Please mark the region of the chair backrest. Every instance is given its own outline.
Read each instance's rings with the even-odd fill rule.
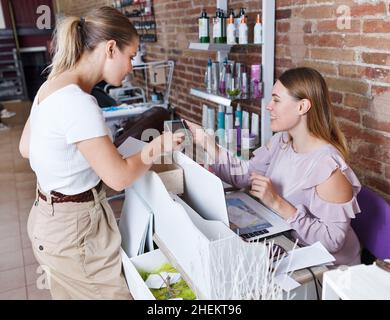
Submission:
[[[351,224],[359,239],[364,249],[366,249],[377,258],[382,259],[386,259],[390,258],[390,205],[380,196],[366,187],[363,187],[357,197],[358,202],[361,209],[361,213],[357,214],[356,218],[351,220]]]

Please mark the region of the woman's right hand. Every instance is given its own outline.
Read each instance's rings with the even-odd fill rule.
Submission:
[[[205,147],[205,144],[208,138],[208,136],[204,129],[199,125],[194,123],[187,120],[185,120],[185,122],[190,130],[194,139],[194,143],[197,145],[199,145]]]
[[[203,148],[212,159],[214,160],[219,158],[219,148],[216,143],[215,140],[215,136],[212,134],[207,133],[201,126],[191,122],[187,120],[185,120],[185,121],[189,128],[194,138],[194,140],[195,144]]]
[[[152,150],[152,154],[153,162],[163,155],[181,149],[186,135],[182,132],[173,133],[169,132],[165,132],[156,138],[151,142],[150,141],[150,146]]]

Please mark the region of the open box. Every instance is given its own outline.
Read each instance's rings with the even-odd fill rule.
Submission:
[[[140,274],[140,271],[149,272],[151,273],[160,268],[163,264],[170,263],[170,262],[163,253],[160,249],[154,250],[139,256],[134,257],[130,259],[124,251],[125,250],[121,249],[121,254],[124,272],[128,285],[130,291],[132,295],[135,300],[156,300],[156,299],[151,291],[145,283]],[[181,275],[184,280],[185,280],[182,274],[178,271]]]
[[[172,164],[154,164],[150,170],[156,172],[159,176],[164,185],[168,192],[176,194],[183,194],[184,192],[183,169],[177,165],[178,164]]]

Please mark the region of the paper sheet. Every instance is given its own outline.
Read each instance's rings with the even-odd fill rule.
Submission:
[[[301,284],[296,281],[285,273],[275,276],[274,279],[275,283],[279,286],[285,291],[288,292],[297,288],[301,285]]]
[[[288,256],[283,259],[277,269],[276,274],[282,274],[309,267],[314,266],[327,264],[336,260],[325,248],[320,242],[316,242],[315,244],[301,248],[299,248],[289,252]]]

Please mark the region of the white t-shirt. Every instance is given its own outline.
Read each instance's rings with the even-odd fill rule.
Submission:
[[[54,92],[43,100],[39,105],[36,94],[30,116],[30,144],[29,153],[30,165],[35,172],[41,189],[45,192],[56,191],[68,195],[78,194],[94,187],[101,180],[77,148],[76,143],[84,140],[107,135],[111,137],[109,130],[106,125],[102,112],[95,98],[81,90],[76,84],[70,84]]]

